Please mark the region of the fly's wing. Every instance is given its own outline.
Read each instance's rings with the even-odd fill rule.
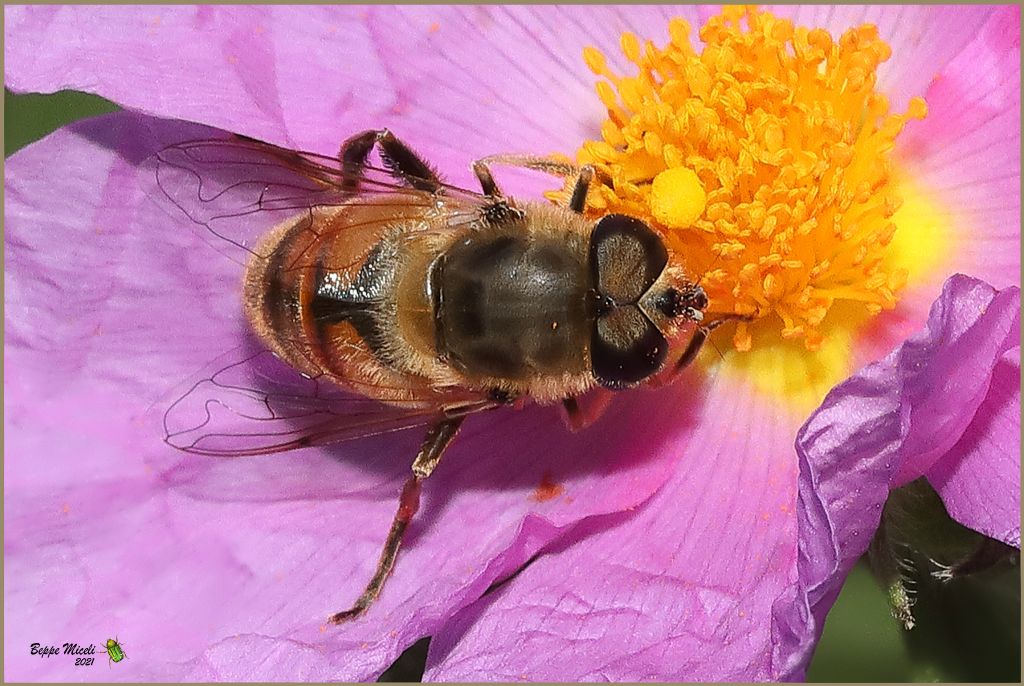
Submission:
[[[148,194],[171,216],[187,216],[214,247],[240,263],[269,256],[259,254],[260,238],[276,225],[309,216],[309,230],[315,233],[312,218],[316,210],[364,203],[371,198],[377,207],[394,207],[396,216],[406,215],[416,207],[429,209],[445,203],[450,225],[478,220],[479,210],[487,205],[488,197],[472,191],[441,183],[436,193],[413,189],[382,166],[369,163],[356,172],[345,172],[339,159],[280,147],[232,134],[223,137],[182,142],[165,147],[146,162],[152,186]],[[375,227],[350,227],[346,230],[371,230]]]
[[[423,399],[396,404],[386,404],[342,389],[327,381],[301,375],[268,351],[242,346],[218,359],[207,369],[175,391],[176,398],[163,414],[164,439],[169,445],[190,453],[226,457],[252,456],[332,443],[433,424],[445,418],[469,414],[497,407],[496,403],[472,393],[439,390],[432,401]]]
[[[320,224],[313,220],[318,212],[373,202],[376,209],[393,207],[393,213],[377,210],[375,221],[347,225],[339,230],[378,232],[393,221],[443,206],[448,228],[476,220],[488,201],[486,196],[442,183],[435,193],[412,189],[382,166],[370,163],[355,173],[346,173],[338,159],[287,149],[227,133],[223,137],[189,141],[167,146],[148,160],[151,197],[173,218],[187,217],[210,244],[240,264],[271,257],[261,252],[261,237],[285,222],[305,221],[310,243],[319,238]],[[270,353],[243,346],[216,361],[211,368],[178,390],[163,417],[166,442],[187,452],[223,456],[258,455],[357,438],[433,423],[449,416],[479,411],[496,405],[484,393],[452,388],[394,389],[404,399],[384,403],[359,395],[360,388],[345,391],[326,379],[306,378]],[[327,265],[344,270],[352,265]]]

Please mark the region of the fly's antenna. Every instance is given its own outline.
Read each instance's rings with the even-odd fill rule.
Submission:
[[[721,361],[724,362],[725,358],[724,354],[709,336],[707,343],[708,342],[718,355]]]
[[[718,265],[722,258],[722,254],[717,254],[714,258],[710,265],[700,274],[697,280],[694,285],[697,286],[701,286],[704,277],[708,275]]]

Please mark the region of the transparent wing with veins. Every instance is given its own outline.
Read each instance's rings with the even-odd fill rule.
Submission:
[[[368,163],[357,174],[345,173],[339,159],[291,150],[227,133],[223,137],[181,142],[164,148],[147,161],[152,182],[150,194],[170,217],[187,217],[210,244],[240,264],[270,257],[259,253],[260,239],[276,226],[306,218],[310,239],[318,238],[314,212],[372,201],[376,207],[393,207],[397,218],[418,207],[428,209],[444,204],[450,225],[477,220],[487,196],[442,183],[437,192],[418,191],[403,183],[384,167]],[[164,414],[165,441],[191,453],[222,456],[256,455],[330,443],[436,423],[445,417],[489,409],[497,405],[481,393],[455,388],[401,389],[407,400],[385,403],[360,395],[358,386],[343,390],[329,380],[305,377],[267,351],[247,343],[215,361],[212,367],[178,389],[177,397]],[[383,222],[391,221],[385,211],[376,222],[345,226],[344,231],[379,231]]]
[[[396,404],[386,404],[343,389],[327,381],[303,376],[268,351],[242,346],[215,361],[211,367],[174,394],[179,397],[164,411],[163,422],[166,443],[184,451],[211,456],[234,457],[265,454],[371,436],[435,423],[445,418],[476,412],[496,407],[494,402],[470,393],[439,394],[434,401],[412,401]]]
[[[442,183],[436,193],[416,190],[405,184],[382,166],[367,163],[358,173],[346,173],[339,159],[306,152],[295,151],[239,136],[225,134],[225,137],[188,141],[167,146],[147,161],[153,185],[149,195],[171,216],[185,216],[206,232],[207,241],[242,264],[251,257],[268,258],[257,253],[260,238],[275,226],[313,212],[318,208],[342,207],[366,202],[371,197],[377,207],[394,207],[397,216],[415,207],[432,208],[445,203],[452,223],[476,220],[479,210],[487,205],[487,197],[479,193]]]

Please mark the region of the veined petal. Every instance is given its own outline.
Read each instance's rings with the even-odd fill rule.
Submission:
[[[67,87],[95,93],[124,106],[159,116],[195,121],[275,142],[330,154],[346,136],[364,129],[390,127],[432,161],[455,161],[459,168],[449,170],[453,181],[470,184],[468,161],[494,152],[568,153],[604,111],[590,94],[592,78],[579,54],[592,40],[614,47],[621,32],[655,26],[662,35],[673,10],[662,6],[624,8],[612,7],[325,7],[202,7],[119,8],[5,7],[6,81],[12,90],[51,92]]]
[[[979,412],[989,391],[994,371],[1006,352],[1019,345],[1019,287],[998,291],[980,281],[959,275],[949,279],[939,300],[933,305],[927,327],[884,359],[865,368],[834,388],[796,436],[800,461],[798,585],[791,600],[780,601],[775,613],[776,663],[780,679],[802,678],[814,642],[851,566],[866,549],[879,520],[889,489],[923,475],[958,443],[972,420],[986,421]],[[999,467],[1019,473],[1019,435],[1010,455],[1003,454],[1004,441],[993,442],[980,457],[990,471]],[[1000,524],[1008,532],[1019,518],[1019,511]]]
[[[5,472],[6,677],[13,679],[283,679],[367,679],[378,675],[409,644],[436,631],[449,616],[583,519],[639,507],[669,476],[673,443],[690,430],[679,409],[691,401],[685,386],[621,399],[613,413],[584,435],[569,435],[550,407],[473,418],[424,490],[422,510],[385,593],[364,618],[341,627],[323,627],[326,616],[352,603],[370,576],[397,503],[397,495],[422,436],[415,431],[283,455],[224,461],[185,455],[164,446],[158,420],[172,389],[244,337],[240,295],[241,267],[209,247],[184,218],[170,218],[141,192],[140,163],[161,145],[202,135],[203,128],[121,112],[67,128],[9,158],[6,169]],[[115,673],[84,673],[71,661],[41,660],[24,649],[31,642],[59,635],[86,645],[109,637],[122,639],[131,658]],[[642,422],[647,427],[641,441],[631,429]]]
[[[5,82],[11,90],[49,92],[69,88],[95,93],[126,107],[166,117],[197,121],[283,144],[304,146],[337,145],[356,124],[351,111],[355,102],[363,112],[387,106],[390,90],[379,64],[366,47],[369,41],[356,9],[193,6],[179,7],[91,8],[87,7],[5,7]]]
[[[835,37],[851,27],[863,24],[875,24],[878,28],[879,34],[892,48],[893,56],[879,71],[881,89],[890,95],[893,111],[904,111],[911,98],[922,94],[932,77],[976,37],[977,32],[998,8],[978,6],[901,5],[782,5],[766,8],[778,15],[792,18],[803,26],[827,28]]]
[[[911,188],[919,194],[917,204],[902,214],[910,222],[922,220],[950,238],[948,253],[941,258],[945,269],[970,274],[999,287],[1020,283],[1020,7],[1006,7],[993,14],[960,53],[932,77],[925,95],[930,110],[927,119],[909,123],[899,153]]]
[[[590,519],[581,525],[587,540],[562,539],[505,586],[461,612],[431,643],[426,678],[438,681],[661,680],[767,680],[775,677],[771,661],[771,613],[774,600],[795,581],[795,504],[796,464],[790,441],[799,419],[720,374],[700,390],[693,433],[673,448],[674,474],[657,495],[627,518],[621,515]]]
[[[380,114],[383,124],[405,132],[419,146],[440,158],[460,160],[452,179],[475,186],[466,161],[503,151],[544,155],[553,153],[570,154],[574,145],[597,129],[605,108],[592,95],[593,78],[581,57],[584,47],[593,43],[616,46],[623,31],[656,27],[660,35],[667,35],[667,20],[676,10],[663,6],[535,6],[381,6],[372,10],[366,22],[374,50],[395,90],[394,106]],[[504,169],[498,180],[506,184],[525,181]],[[533,184],[526,188],[551,188],[551,181],[543,178],[543,185]]]
[[[896,147],[904,202],[893,218],[898,228],[891,247],[901,263],[909,266],[908,284],[895,311],[881,314],[866,325],[855,345],[857,361],[867,362],[880,357],[922,325],[931,300],[949,273],[967,273],[1000,288],[1020,283],[1020,163],[1019,8],[981,8],[964,16],[968,24],[981,14],[985,20],[964,46],[945,65],[935,65],[925,96],[929,111],[925,120],[909,122]]]

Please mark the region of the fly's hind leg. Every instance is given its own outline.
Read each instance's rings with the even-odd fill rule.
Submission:
[[[441,188],[441,182],[435,171],[416,153],[387,129],[365,131],[350,138],[342,144],[339,154],[344,174],[343,186],[345,190],[355,192],[358,188],[369,155],[375,145],[379,148],[380,157],[392,175],[416,189],[435,193]]]
[[[412,475],[402,487],[399,504],[373,576],[360,597],[350,609],[336,613],[329,618],[329,622],[339,624],[359,616],[376,600],[393,568],[405,533],[413,517],[418,510],[421,485],[437,466],[444,452],[456,434],[464,418],[460,416],[441,421],[429,430],[412,465]]]

